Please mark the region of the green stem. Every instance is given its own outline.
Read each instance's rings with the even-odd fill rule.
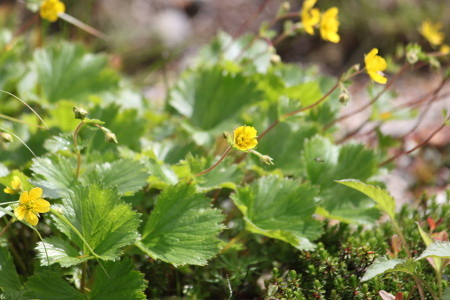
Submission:
[[[230,146],[224,153],[222,156],[217,162],[207,169],[192,176],[196,177],[201,176],[209,172],[218,166],[229,153],[231,151],[232,147]]]
[[[82,270],[80,288],[81,293],[83,293],[84,295],[85,289],[86,272],[87,270],[87,261],[84,261],[82,265]]]
[[[85,121],[81,121],[76,128],[74,132],[73,139],[76,153],[77,157],[77,161],[76,176],[77,180],[79,177],[80,170],[81,164],[81,154],[79,149],[78,148],[78,134],[81,129],[85,123],[83,122]]]
[[[9,221],[5,226],[0,233],[0,237],[5,233],[12,223],[13,219],[10,219]]]
[[[93,250],[76,227],[64,216],[52,208],[50,208],[50,212],[54,214],[56,216],[68,226],[82,241],[93,257],[98,258],[98,256]]]
[[[418,276],[414,276],[415,279],[417,283],[424,284],[422,285],[426,286],[434,300],[438,300],[440,299],[433,290],[431,286],[428,283]],[[425,299],[425,297],[423,291],[422,289],[422,291],[419,289],[419,292],[421,292],[421,298],[423,295],[423,299]],[[419,285],[417,286],[419,287]]]
[[[38,125],[25,121],[12,117],[2,114],[0,114],[0,118],[1,118],[14,122],[24,124],[35,127],[42,129],[46,129],[48,128]]]
[[[82,241],[86,247],[92,255],[97,261],[108,277],[109,277],[109,275],[104,267],[101,263],[100,261],[100,257],[95,253],[91,247],[84,238],[83,236],[75,226],[64,216],[52,208],[50,208],[50,212],[52,213],[68,226]]]

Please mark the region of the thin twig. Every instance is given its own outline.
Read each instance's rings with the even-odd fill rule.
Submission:
[[[381,167],[394,160],[403,155],[408,154],[416,150],[426,144],[441,130],[446,126],[447,126],[447,121],[450,120],[450,115],[443,123],[443,124],[434,131],[432,133],[428,138],[421,143],[412,148],[412,149],[398,153],[395,155],[379,164],[378,167]]]
[[[394,77],[391,78],[383,89],[383,90],[378,93],[371,101],[361,107],[334,120],[325,125],[324,130],[328,129],[333,126],[333,125],[346,119],[368,108],[369,107],[379,99],[393,84],[407,68],[409,64],[405,63],[400,70],[396,73]]]
[[[76,151],[77,159],[76,178],[78,179],[80,171],[81,163],[81,154],[79,149],[78,148],[78,134],[80,130],[85,123],[82,120],[76,128],[74,132],[73,138],[75,150]]]
[[[219,165],[223,160],[229,153],[231,151],[232,147],[230,146],[224,153],[220,159],[214,164],[209,168],[205,170],[194,175],[192,176],[196,177],[201,176],[209,172]]]
[[[96,37],[106,41],[109,39],[108,36],[96,29],[88,25],[73,17],[69,15],[64,13],[61,13],[57,16],[64,20],[85,31],[91,34]]]
[[[416,130],[422,122],[430,109],[433,102],[439,97],[437,97],[439,92],[444,86],[448,79],[449,78],[444,78],[439,85],[433,92],[431,95],[431,99],[427,102],[427,104],[425,108],[418,118],[414,126],[407,132],[400,137],[400,139],[402,139]]]

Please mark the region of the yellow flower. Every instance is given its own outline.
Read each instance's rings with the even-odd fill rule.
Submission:
[[[450,46],[445,44],[440,47],[440,52],[444,55],[446,55],[450,53]]]
[[[340,37],[338,34],[338,29],[340,24],[338,18],[338,9],[337,7],[333,7],[331,8],[330,8],[322,14],[322,18],[320,24],[320,32],[323,39],[334,43],[338,43],[340,41]]]
[[[387,64],[384,58],[380,56],[377,55],[378,51],[378,49],[374,48],[366,55],[365,56],[365,63],[367,72],[372,79],[376,82],[383,84],[387,83],[387,78],[383,76],[382,70],[383,71],[387,68]]]
[[[445,33],[441,32],[442,27],[442,23],[438,22],[436,23],[432,23],[429,21],[424,21],[419,29],[421,34],[429,41],[431,45],[437,46],[442,44],[444,40],[444,34]]]
[[[237,149],[245,151],[252,149],[258,144],[257,137],[257,132],[255,128],[251,126],[240,126],[234,130],[234,145]]]
[[[24,220],[31,225],[36,226],[38,222],[39,213],[44,213],[50,211],[50,203],[47,201],[41,198],[43,192],[41,188],[32,188],[29,193],[25,191],[21,195],[19,200],[19,204],[17,208],[15,208],[14,213],[16,217],[20,220]]]
[[[317,0],[305,0],[300,14],[301,18],[301,21],[306,32],[311,35],[314,35],[314,27],[319,23],[320,19],[320,13],[319,9],[315,8],[313,8]]]
[[[16,176],[14,176],[12,181],[11,182],[11,188],[9,187],[4,188],[4,192],[8,194],[15,194],[21,191],[22,187],[22,183],[20,177]]]
[[[46,0],[41,4],[40,9],[40,15],[42,18],[47,20],[51,22],[55,22],[58,18],[58,15],[65,12],[65,7],[64,3],[58,0]]]

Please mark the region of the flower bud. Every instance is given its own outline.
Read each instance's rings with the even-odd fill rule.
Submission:
[[[102,126],[101,128],[105,135],[105,140],[108,142],[114,143],[118,144],[118,141],[116,135],[110,130]]]
[[[0,139],[5,143],[11,143],[13,142],[13,138],[11,134],[3,132],[0,132]]]
[[[74,114],[76,119],[84,120],[88,113],[84,108],[75,106],[74,105],[73,110]]]

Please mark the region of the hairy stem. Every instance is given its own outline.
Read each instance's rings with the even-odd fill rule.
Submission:
[[[201,176],[208,173],[209,172],[218,166],[229,153],[231,151],[232,147],[230,146],[224,153],[220,159],[217,162],[207,169],[192,176],[196,177]]]

